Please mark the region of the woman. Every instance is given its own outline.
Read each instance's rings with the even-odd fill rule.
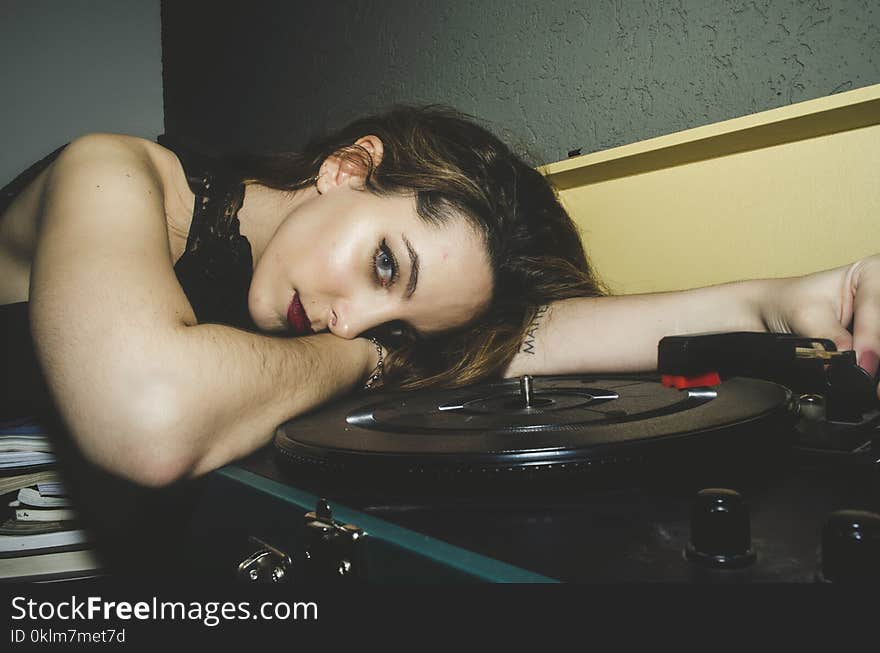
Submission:
[[[541,177],[488,132],[446,108],[403,108],[360,121],[308,146],[303,154],[234,159],[225,163],[200,161],[141,139],[103,134],[83,136],[65,147],[11,202],[0,220],[1,262],[9,272],[0,283],[0,302],[27,308],[37,358],[62,421],[87,459],[142,485],[157,486],[216,468],[268,442],[276,426],[343,392],[380,382],[403,388],[469,382],[501,371],[518,346],[518,339],[540,302],[597,292],[574,227]]]
[[[143,485],[160,486],[214,469],[267,443],[278,424],[365,384],[409,388],[468,383],[494,375],[647,370],[655,365],[658,338],[673,333],[744,330],[792,331],[835,340],[840,348],[857,348],[860,363],[873,374],[877,367],[880,264],[876,258],[802,278],[750,281],[683,292],[607,298],[591,273],[573,225],[546,182],[489,133],[450,110],[399,108],[387,114],[365,119],[307,147],[304,154],[237,159],[205,176],[187,168],[173,151],[141,139],[99,134],[76,139],[15,198],[2,217],[0,262],[13,272],[0,283],[3,303],[27,302],[36,351],[56,406],[83,454],[98,465]],[[856,312],[854,339],[845,329]]]

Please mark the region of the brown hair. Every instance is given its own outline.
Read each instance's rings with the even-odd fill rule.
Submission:
[[[436,225],[457,214],[469,221],[484,238],[493,274],[493,295],[488,309],[467,326],[431,337],[429,347],[399,325],[384,325],[371,334],[387,345],[384,385],[407,390],[432,386],[461,386],[499,375],[517,352],[540,306],[570,297],[602,295],[606,293],[589,265],[574,224],[546,179],[472,118],[447,107],[434,105],[425,107],[398,106],[382,114],[357,120],[340,130],[309,143],[301,153],[281,153],[237,158],[238,171],[246,183],[256,182],[279,190],[297,190],[313,183],[323,161],[333,153],[359,160],[366,168],[365,188],[376,194],[414,193],[419,217]],[[365,134],[379,136],[385,149],[380,164],[375,167],[368,152],[353,143]]]

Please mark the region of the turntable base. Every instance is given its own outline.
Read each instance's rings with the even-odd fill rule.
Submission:
[[[291,574],[310,573],[308,555],[319,538],[333,561],[326,582],[341,580],[336,571],[353,562],[349,578],[370,582],[666,582],[681,583],[822,582],[823,557],[828,555],[823,529],[830,519],[864,511],[880,512],[877,420],[825,430],[802,413],[793,426],[786,390],[759,382],[728,382],[690,394],[662,389],[648,377],[534,380],[529,402],[539,410],[511,402],[523,399],[517,382],[486,387],[476,396],[458,391],[442,396],[437,406],[468,405],[472,415],[460,411],[455,420],[480,423],[484,430],[455,429],[440,435],[441,452],[433,440],[440,419],[420,420],[425,409],[405,396],[374,395],[355,397],[334,408],[337,416],[327,423],[323,412],[297,422],[304,430],[285,427],[277,443],[293,447],[300,461],[272,445],[208,476],[187,549],[193,568],[206,575],[226,577],[254,555],[255,540],[297,557]],[[693,513],[699,495],[709,487],[740,494],[745,504],[752,552],[748,565],[716,569],[687,556],[696,535]],[[315,522],[321,499],[328,501],[334,521],[363,531],[356,547],[347,548],[337,531]],[[837,543],[832,549],[856,576],[871,566]],[[565,452],[566,461],[527,465],[524,453],[555,451]],[[467,450],[476,442],[512,442],[507,448]],[[394,422],[398,431],[385,432],[385,422]],[[715,411],[726,397],[731,409]],[[493,424],[500,403],[504,418]]]

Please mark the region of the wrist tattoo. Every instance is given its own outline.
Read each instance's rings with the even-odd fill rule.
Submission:
[[[548,311],[549,306],[545,305],[538,308],[526,332],[525,338],[520,349],[520,353],[535,355],[535,339],[536,333]]]

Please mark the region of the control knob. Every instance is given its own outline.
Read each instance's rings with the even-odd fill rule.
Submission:
[[[839,510],[830,514],[824,525],[822,535],[822,550],[821,579],[830,582],[864,582],[877,583],[880,579],[880,514],[863,510]]]
[[[747,504],[741,494],[732,489],[718,488],[707,488],[698,492],[692,508],[690,541],[685,550],[685,555],[688,560],[719,568],[736,568],[746,566],[754,562],[757,556],[751,544],[750,522]]]

